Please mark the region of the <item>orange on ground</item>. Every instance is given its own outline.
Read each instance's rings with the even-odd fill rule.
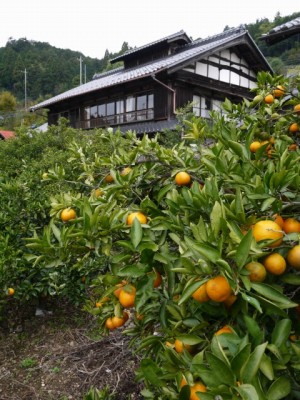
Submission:
[[[197,392],[201,392],[202,393],[206,392],[206,387],[203,383],[199,382],[195,382],[195,383],[190,389],[190,400],[201,400],[201,396],[199,396],[198,397]]]
[[[135,218],[138,219],[141,224],[146,224],[147,222],[147,216],[145,215],[141,212],[132,212],[134,213],[130,213],[127,218],[127,225],[132,225],[133,222]]]
[[[299,127],[297,123],[292,123],[289,127],[289,132],[294,133],[298,132],[299,131]]]
[[[192,297],[197,301],[201,303],[205,302],[210,300],[209,296],[207,295],[206,288],[206,283],[203,283],[192,295]]]
[[[220,335],[224,333],[231,333],[229,334],[233,333],[233,330],[227,325],[226,325],[220,329],[214,333],[216,334],[214,335]]]
[[[296,113],[300,113],[300,104],[296,104],[294,107],[294,112]]]
[[[223,276],[220,275],[210,279],[206,284],[206,291],[209,298],[214,301],[218,302],[222,302],[224,301],[231,295],[232,291],[227,279]]]
[[[126,308],[130,308],[134,306],[136,292],[136,288],[134,286],[130,285],[126,285],[121,291],[119,297],[119,301],[122,306]]]
[[[300,245],[296,245],[288,251],[287,256],[287,261],[290,266],[298,270],[300,270]]]
[[[300,222],[295,219],[296,218],[288,218],[284,220],[283,228],[284,232],[288,234],[289,233],[300,233]]]
[[[283,233],[280,226],[278,224],[271,220],[263,220],[258,222],[253,226],[252,233],[257,243],[263,240],[276,240],[274,243],[266,245],[266,247],[276,247],[280,245],[282,241],[283,237]]]
[[[175,181],[177,185],[182,186],[188,185],[191,181],[191,177],[190,176],[187,172],[183,171],[179,172],[178,172],[175,177]]]
[[[156,277],[153,284],[153,287],[156,288],[160,286],[162,282],[162,278],[161,274],[157,271],[155,271],[156,275]]]
[[[174,343],[174,346],[177,353],[183,353],[184,349],[188,351],[189,352],[193,351],[192,350],[192,346],[188,344],[184,344],[181,340],[177,339],[176,339]]]
[[[261,147],[261,143],[259,141],[255,141],[250,144],[250,148],[249,146],[251,152],[254,153]]]
[[[274,98],[272,94],[269,94],[265,96],[264,101],[266,104],[272,104],[274,102]]]
[[[254,261],[251,262],[244,266],[250,273],[248,276],[251,282],[263,282],[266,277],[267,273],[266,269],[264,265],[258,262]]]
[[[285,92],[285,88],[281,85],[278,85],[273,91],[273,96],[276,98],[283,96]]]
[[[66,222],[68,221],[76,218],[76,214],[75,210],[69,207],[70,208],[63,209],[60,215],[62,221]]]
[[[284,273],[286,269],[286,263],[285,259],[281,254],[277,253],[273,253],[269,255],[263,260],[263,263],[267,271],[275,275],[280,275]]]

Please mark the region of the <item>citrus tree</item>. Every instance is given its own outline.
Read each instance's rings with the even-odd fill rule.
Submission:
[[[51,198],[51,223],[27,241],[33,268],[54,268],[58,271],[91,271],[89,296],[85,308],[99,319],[100,330],[104,333],[120,328],[132,338],[132,345],[143,357],[136,377],[145,382],[144,399],[212,400],[217,399],[271,400],[300,398],[299,356],[300,352],[299,298],[300,238],[299,192],[300,180],[299,147],[300,102],[298,82],[261,72],[253,101],[245,100],[238,105],[225,100],[222,113],[212,112],[212,124],[195,117],[183,121],[184,138],[171,149],[161,145],[159,136],[138,138],[132,131],[123,136],[119,133],[104,132],[100,139],[110,144],[111,154],[105,158],[74,147],[73,169],[78,172],[78,180],[90,188],[84,192],[62,193]]]

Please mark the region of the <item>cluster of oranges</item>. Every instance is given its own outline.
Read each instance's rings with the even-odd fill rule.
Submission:
[[[129,309],[133,308],[135,304],[136,294],[136,287],[124,280],[116,285],[113,294],[118,300],[121,306],[125,309]],[[105,327],[110,330],[116,329],[124,325],[127,321],[130,315],[128,311],[123,310],[123,314],[121,317],[115,315],[106,319],[105,323]],[[155,271],[156,276],[153,282],[153,288],[158,288],[162,282],[162,278],[161,274],[157,271]],[[104,302],[109,301],[107,297],[96,303],[96,308],[101,308]],[[136,313],[137,320],[140,320],[144,317]]]
[[[265,247],[274,250],[259,262],[257,261],[251,261],[244,267],[248,270],[250,281],[257,282],[262,282],[266,277],[268,272],[274,275],[281,275],[285,272],[287,265],[300,271],[300,245],[296,244],[289,249],[286,254],[279,251],[275,251],[275,249],[281,245],[285,234],[296,233],[300,233],[300,222],[294,218],[288,218],[284,219],[280,216],[276,215],[273,220],[263,220],[258,222],[251,228],[253,236],[257,242],[265,241]]]

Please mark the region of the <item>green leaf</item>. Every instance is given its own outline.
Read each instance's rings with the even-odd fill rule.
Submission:
[[[158,387],[162,386],[162,383],[160,379],[163,375],[163,371],[159,368],[155,362],[150,359],[145,359],[145,358],[141,360],[140,367],[142,373],[146,380],[147,380],[156,387]]]
[[[267,346],[267,342],[265,343],[260,345],[256,347],[254,351],[251,354],[248,360],[242,369],[241,373],[242,381],[246,383],[251,383],[258,371],[264,353]]]
[[[270,380],[274,380],[274,373],[272,361],[270,357],[265,354],[264,354],[261,361],[260,368],[260,369],[265,376]]]
[[[252,281],[251,286],[256,292],[260,294],[267,299],[271,300],[272,302],[280,308],[290,308],[295,307],[298,305],[297,304],[291,301],[278,290],[276,289],[272,286],[267,284],[261,283],[253,283]]]
[[[143,236],[143,230],[141,225],[138,219],[136,218],[135,217],[131,226],[130,235],[131,241],[135,248],[137,248],[137,247],[141,241]]]
[[[220,371],[219,378],[220,381],[224,384],[230,386],[234,385],[236,379],[231,369],[228,365],[228,364],[214,355],[214,354],[207,352],[206,354],[206,358],[209,364],[212,371]]]
[[[149,267],[138,265],[129,265],[120,269],[117,273],[118,276],[122,277],[129,276],[135,278],[142,276],[144,276],[148,268]]]
[[[286,274],[281,277],[281,279],[282,281],[291,285],[294,285],[299,286],[300,284],[300,275],[292,274],[292,273],[290,274]]]
[[[238,387],[237,386],[237,390],[243,400],[260,400],[260,399],[254,386],[253,386],[249,384],[243,384]]]
[[[189,238],[190,237],[185,236],[185,242],[190,250],[194,251],[205,258],[210,261],[215,262],[220,258],[220,254],[219,250],[209,245],[201,243],[198,243]]]
[[[247,315],[244,315],[244,319],[246,324],[247,330],[254,340],[255,341],[255,345],[260,344],[263,339],[264,334],[257,322],[254,319]]]
[[[252,231],[250,229],[245,236],[242,239],[240,243],[237,248],[237,250],[235,256],[235,260],[239,270],[241,270],[246,263],[250,250],[253,239]]]
[[[237,376],[238,377],[240,377],[242,368],[246,363],[250,356],[251,350],[251,345],[252,344],[248,343],[235,355],[231,362],[231,365],[232,369]]]
[[[212,211],[210,215],[211,226],[215,236],[216,238],[219,233],[221,228],[221,224],[222,208],[219,202],[215,202]]]
[[[291,384],[288,378],[282,376],[277,379],[270,387],[267,393],[267,399],[270,400],[279,400],[285,398],[291,393]]]
[[[283,319],[279,321],[278,321],[273,329],[272,338],[272,342],[276,347],[280,348],[282,344],[284,344],[287,340],[289,338],[292,326],[292,321],[289,319]]]
[[[242,292],[242,298],[254,307],[261,313],[262,313],[262,309],[260,304],[258,300],[255,298],[246,294],[247,293]]]
[[[198,281],[189,281],[183,290],[182,294],[178,303],[178,305],[179,305],[183,304],[186,300],[190,298],[195,291],[204,283],[208,280],[206,279]]]

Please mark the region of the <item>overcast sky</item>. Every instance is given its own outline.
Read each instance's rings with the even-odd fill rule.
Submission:
[[[86,56],[98,58],[103,58],[106,48],[111,52],[118,52],[125,40],[132,47],[144,45],[168,35],[183,30],[194,39],[210,36],[222,32],[225,26],[235,27],[244,23],[253,23],[263,18],[273,19],[278,11],[282,17],[299,11],[295,1],[273,0],[253,1],[230,0],[226,1],[222,0],[188,0],[184,2],[173,0],[88,0],[84,1],[68,0],[2,0],[0,8],[1,19],[0,26],[0,47],[4,47],[10,36],[14,39],[24,38],[35,41],[46,42],[55,47],[79,51]]]

